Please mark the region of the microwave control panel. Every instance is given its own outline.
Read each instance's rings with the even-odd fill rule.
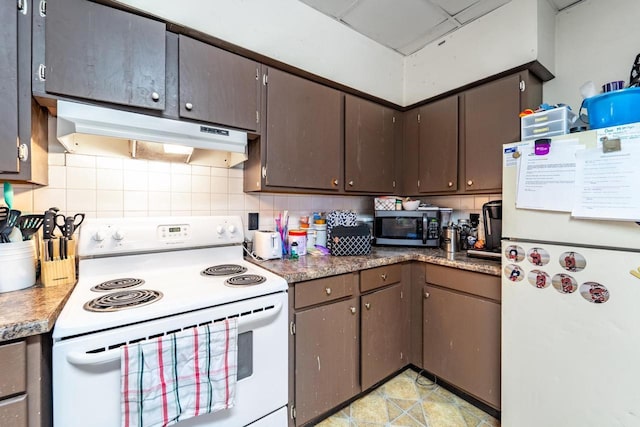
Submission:
[[[438,239],[439,237],[439,221],[435,218],[430,218],[428,223],[427,234],[427,239],[431,240],[432,239]]]

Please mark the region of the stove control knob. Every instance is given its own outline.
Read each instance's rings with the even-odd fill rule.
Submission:
[[[217,234],[222,235],[224,232],[224,228],[220,225],[219,224],[216,228],[216,230]]]
[[[228,226],[228,230],[231,234],[235,233],[237,229],[235,225],[232,224]]]
[[[115,231],[112,236],[113,238],[114,239],[119,241],[123,240],[125,236],[123,232],[119,229]]]
[[[93,240],[95,240],[97,242],[101,242],[106,238],[106,234],[104,231],[100,230],[93,235]]]

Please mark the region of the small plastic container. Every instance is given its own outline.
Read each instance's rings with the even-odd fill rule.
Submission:
[[[35,252],[33,239],[25,241],[0,244],[0,293],[23,289],[33,286],[36,282],[35,265]]]
[[[306,251],[307,243],[306,244],[307,232],[304,230],[290,230],[288,234],[288,242],[290,247],[295,243],[297,243],[297,253],[300,257],[306,255]]]
[[[327,225],[325,224],[321,224],[315,223],[314,227],[316,231],[316,240],[315,244],[318,246],[327,247]]]
[[[542,138],[565,134],[569,133],[570,125],[575,122],[576,114],[565,106],[528,115],[521,118],[521,140],[525,140]]]

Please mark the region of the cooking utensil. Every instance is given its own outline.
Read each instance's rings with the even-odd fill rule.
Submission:
[[[60,230],[62,234],[59,244],[61,258],[66,259],[68,255],[68,240],[72,240],[73,233],[83,222],[85,215],[84,213],[78,213],[73,216],[69,216],[65,217],[61,214],[57,214],[55,217],[55,224]]]
[[[23,240],[31,240],[31,238],[40,228],[44,222],[44,215],[24,215],[19,218],[18,227],[22,233],[23,237]]]
[[[0,223],[6,220],[10,210],[8,207],[3,206],[1,207],[0,208]]]
[[[5,203],[10,210],[13,208],[14,194],[13,188],[11,183],[7,182],[4,182],[4,197]]]
[[[13,230],[14,227],[17,223],[21,215],[21,211],[11,209],[8,216],[0,229],[0,241],[4,243],[9,243],[10,241],[9,236]]]
[[[46,252],[45,260],[52,261],[54,252],[53,247],[53,240],[52,240],[55,227],[55,211],[49,209],[44,213],[43,232],[43,238],[45,242],[47,254]]]

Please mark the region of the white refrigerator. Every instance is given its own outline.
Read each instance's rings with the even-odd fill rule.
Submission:
[[[519,155],[513,156],[516,150],[525,150],[522,142],[505,145],[503,154],[502,309],[501,411],[503,427],[592,427],[640,426],[640,226],[634,221],[579,219],[571,216],[570,212],[517,208]],[[595,150],[602,132],[590,131],[552,139],[551,146],[579,138],[579,144]],[[623,146],[640,142],[623,136]],[[640,183],[636,181],[634,191],[640,192]]]

